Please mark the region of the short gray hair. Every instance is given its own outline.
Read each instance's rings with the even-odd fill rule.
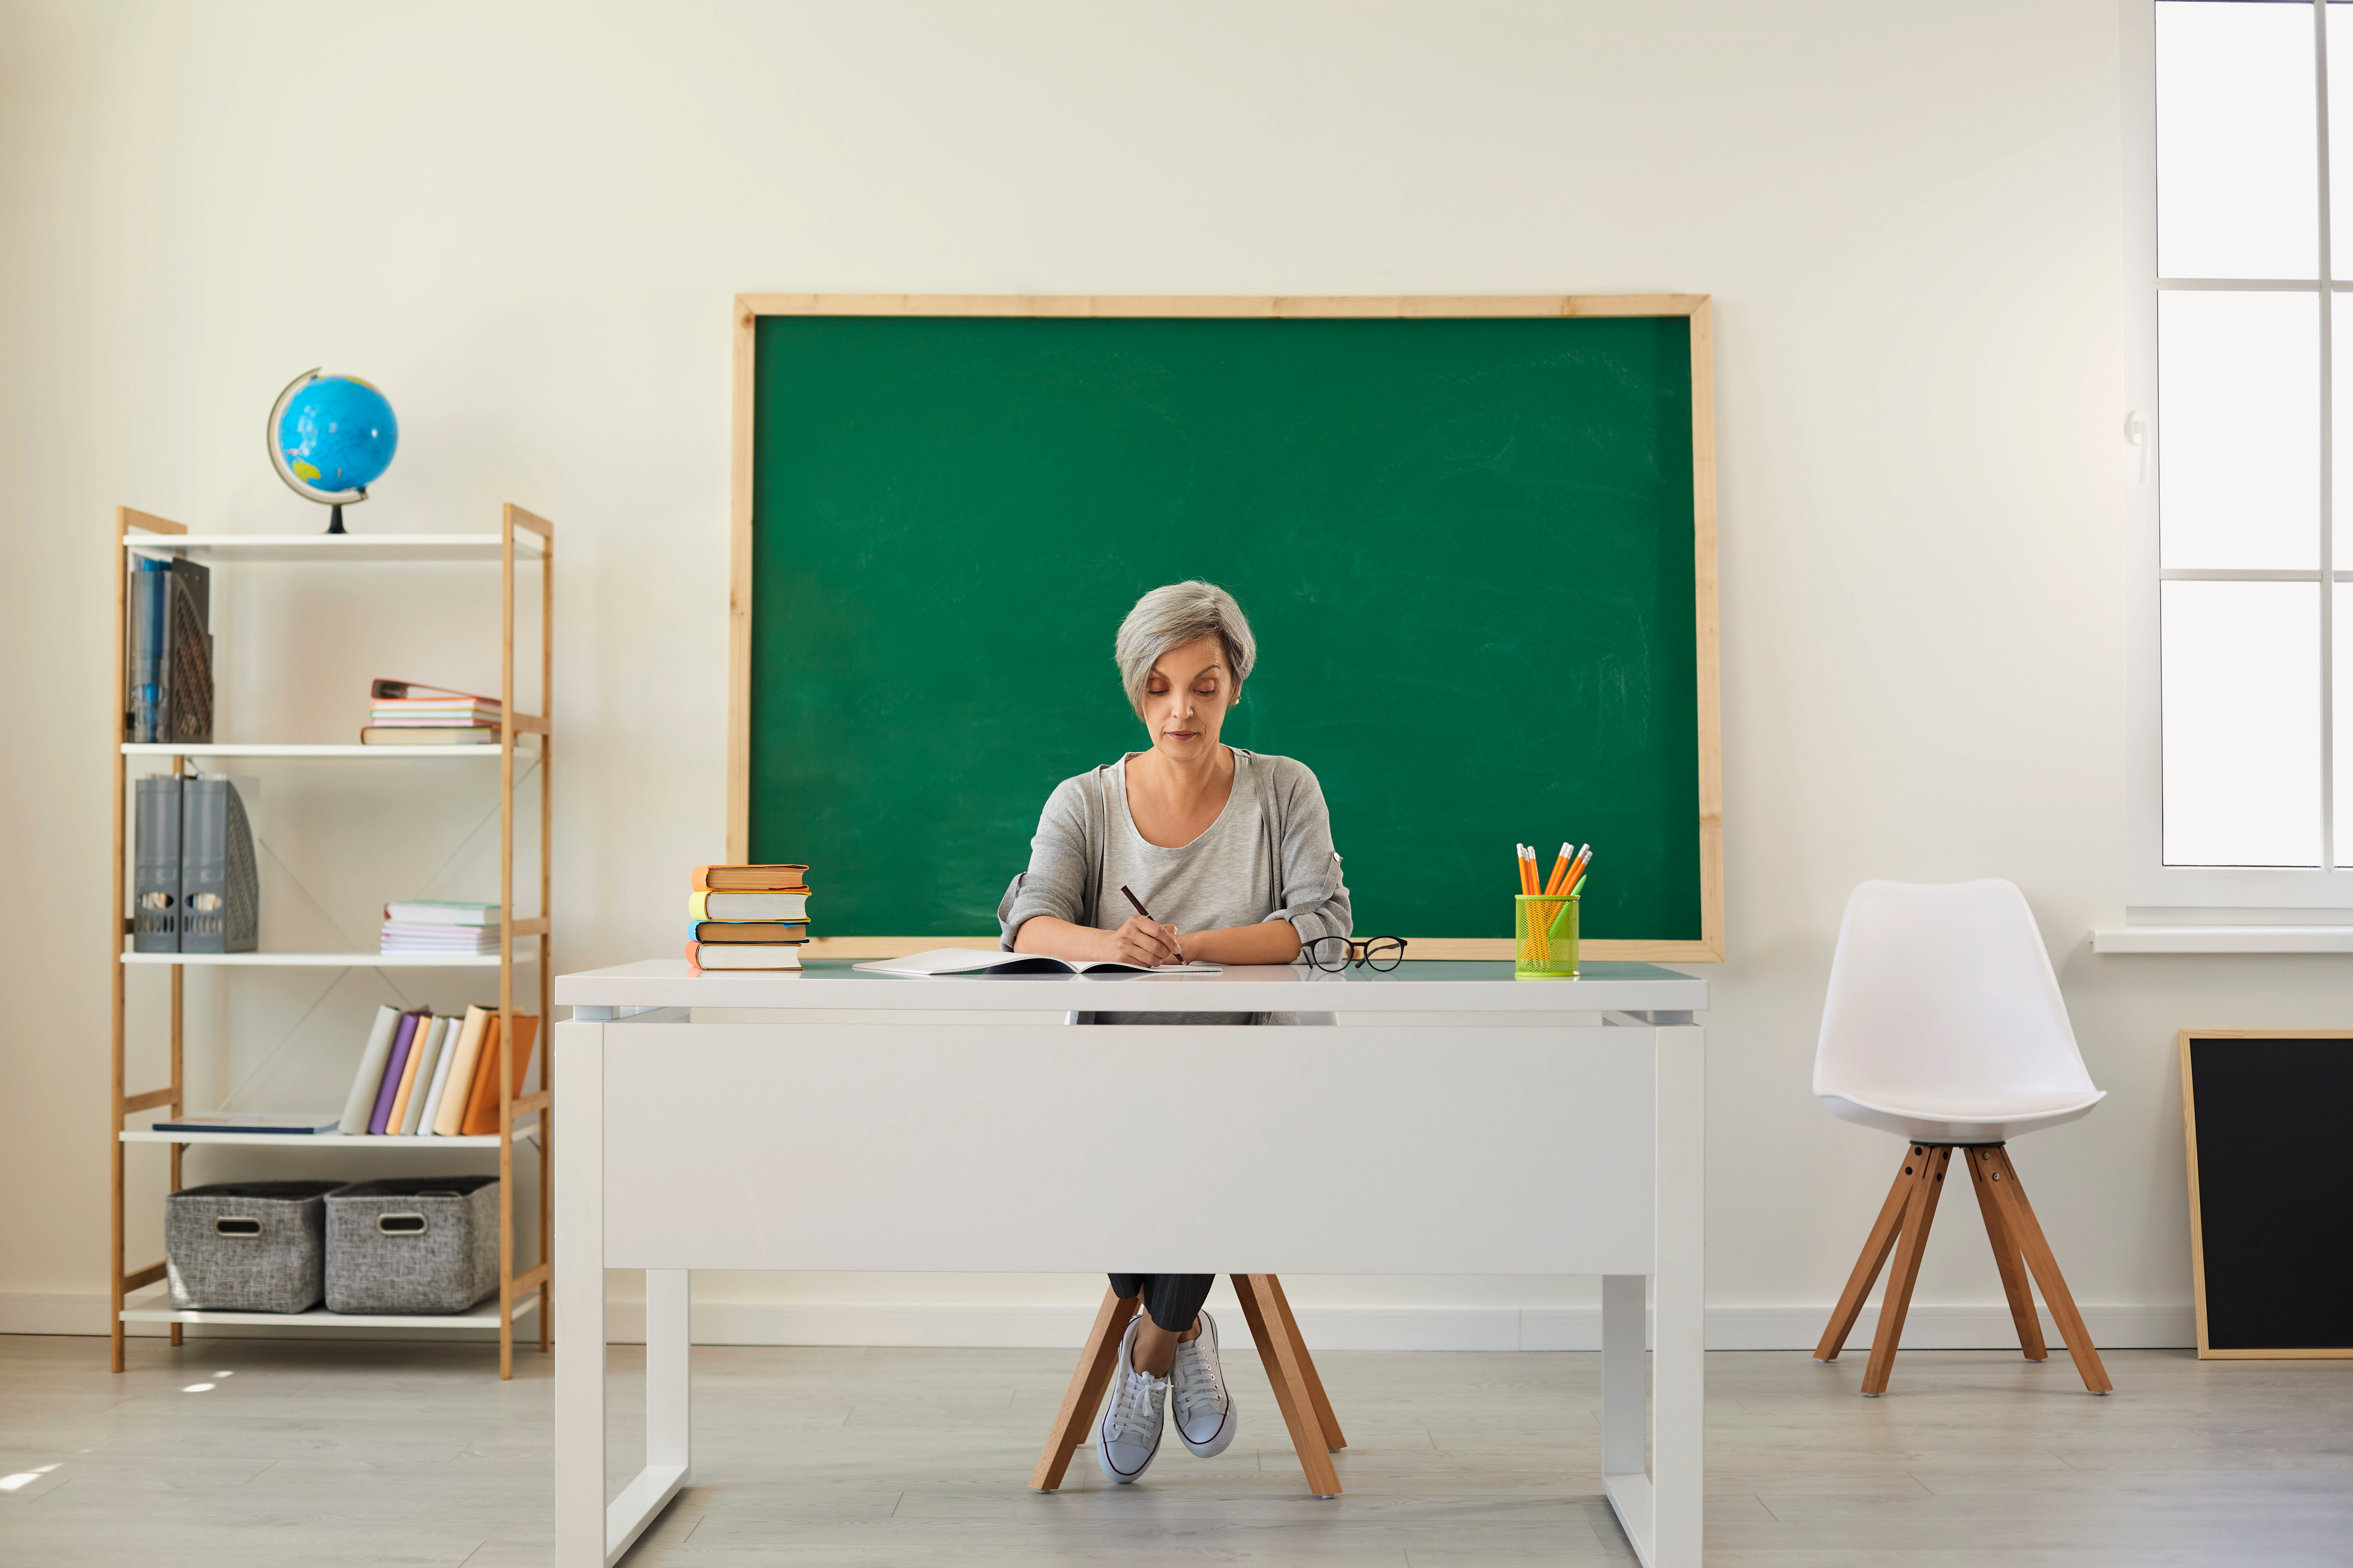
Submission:
[[[1157,587],[1143,595],[1121,624],[1115,638],[1114,658],[1132,707],[1142,716],[1146,689],[1155,663],[1168,651],[1214,634],[1220,639],[1234,685],[1238,686],[1250,675],[1255,660],[1255,640],[1247,618],[1231,595],[1215,584],[1196,579]]]

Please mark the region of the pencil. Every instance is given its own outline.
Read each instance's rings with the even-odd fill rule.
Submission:
[[[1563,890],[1564,879],[1569,869],[1573,856],[1570,844],[1563,842],[1557,858],[1544,889],[1544,894],[1547,897],[1556,896]]]

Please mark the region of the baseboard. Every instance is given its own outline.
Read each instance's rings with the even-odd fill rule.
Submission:
[[[1065,1349],[1082,1343],[1097,1304],[831,1303],[707,1301],[692,1308],[692,1335],[698,1343]],[[1591,1351],[1599,1349],[1599,1307],[1533,1308],[1294,1305],[1309,1343],[1329,1351]],[[1708,1346],[1715,1350],[1806,1350],[1816,1344],[1831,1309],[1823,1306],[1714,1306],[1707,1310]],[[1907,1316],[1903,1342],[1910,1349],[2015,1349],[2017,1337],[2003,1304],[1914,1304]],[[2085,1305],[2083,1316],[2096,1343],[2106,1348],[2186,1348],[2195,1344],[2194,1311],[2187,1302],[2175,1305]],[[0,1292],[0,1333],[105,1334],[107,1300],[100,1293]],[[397,1339],[495,1339],[491,1330],[394,1331],[331,1327],[280,1330],[241,1326],[191,1326],[188,1333],[204,1337],[283,1337],[289,1333]],[[607,1307],[607,1340],[632,1344],[643,1341],[643,1303],[617,1298]],[[1848,1343],[1866,1347],[1876,1326],[1876,1308],[1866,1308]],[[2053,1347],[2064,1342],[2046,1315],[2043,1332]],[[163,1334],[164,1325],[135,1324],[135,1335]]]

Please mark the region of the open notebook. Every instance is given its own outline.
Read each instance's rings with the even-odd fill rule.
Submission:
[[[1102,971],[1178,975],[1222,973],[1222,965],[1199,962],[1150,968],[1116,961],[1069,961],[1042,955],[962,949],[941,949],[923,952],[895,959],[867,962],[852,965],[855,969],[883,973],[924,976],[987,972],[1016,974],[1080,973]]]

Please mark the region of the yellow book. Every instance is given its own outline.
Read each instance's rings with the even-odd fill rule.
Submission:
[[[437,1110],[431,1131],[439,1136],[458,1136],[474,1074],[475,1067],[489,1020],[496,1015],[496,1009],[474,1005],[468,1008],[454,1047],[456,1053],[445,1079],[445,1090]]]

